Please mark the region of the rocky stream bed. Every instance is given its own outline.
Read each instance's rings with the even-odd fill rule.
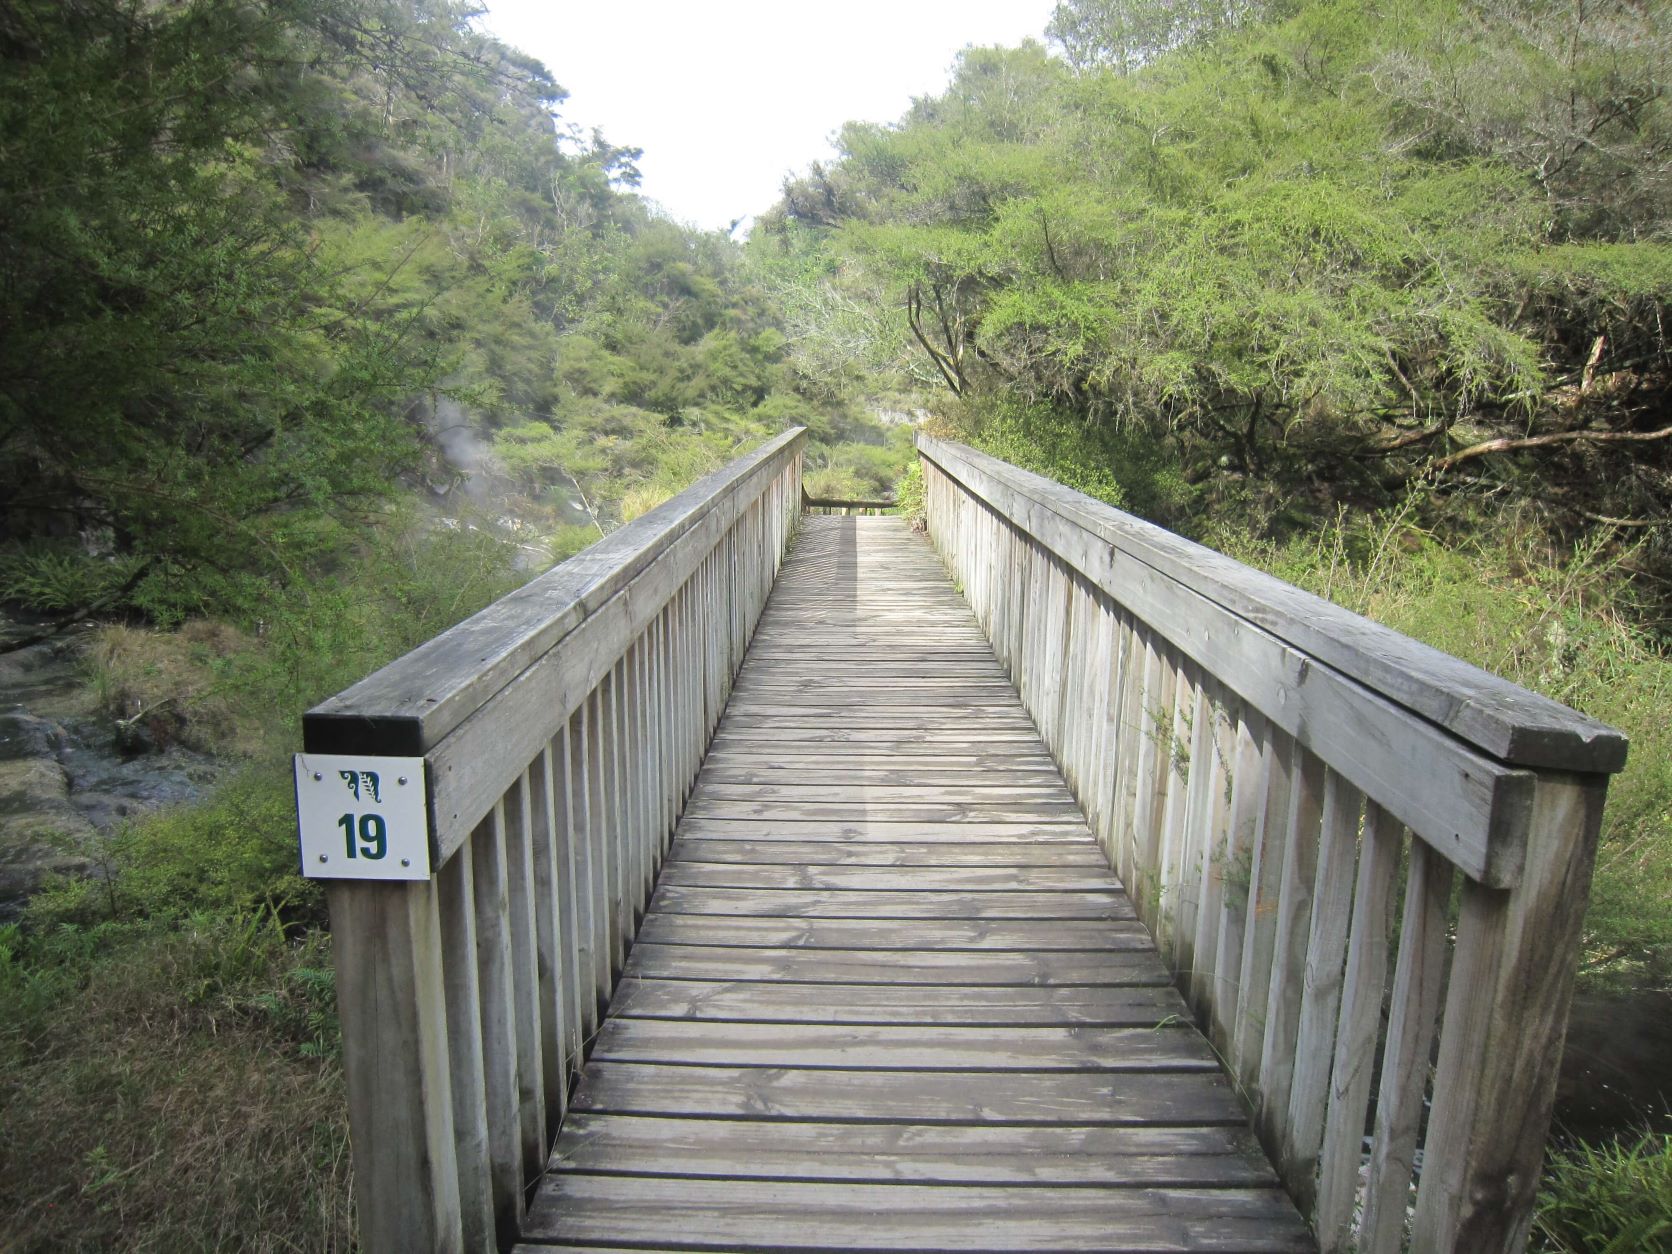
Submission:
[[[99,873],[104,843],[128,818],[201,797],[227,770],[225,763],[175,744],[163,744],[142,725],[124,729],[99,709],[83,663],[85,635],[73,634],[0,655],[0,921],[16,916],[26,898],[54,873]]]

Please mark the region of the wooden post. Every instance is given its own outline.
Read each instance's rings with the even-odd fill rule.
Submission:
[[[454,1160],[454,1134],[439,911],[435,881],[404,883],[333,881],[328,890],[333,939],[362,1248],[370,1254],[464,1250],[458,1176]]]
[[[1552,1108],[1606,786],[1605,778],[1547,774],[1537,780],[1521,882],[1505,891],[1465,882],[1412,1238],[1413,1250],[1476,1254],[1521,1250],[1528,1234]]]

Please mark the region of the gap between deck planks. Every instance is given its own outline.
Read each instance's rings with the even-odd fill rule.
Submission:
[[[1311,1250],[1309,1233],[1247,1128],[1247,1113],[1197,1030],[1007,679],[926,541],[893,518],[809,517],[768,603],[523,1230],[525,1254],[539,1247],[689,1250]]]

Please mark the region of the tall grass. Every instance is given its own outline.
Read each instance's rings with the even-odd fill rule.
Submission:
[[[1646,1134],[1595,1145],[1580,1144],[1552,1151],[1547,1159],[1530,1248],[1555,1254],[1651,1254],[1672,1251],[1672,1136]]]
[[[1632,592],[1633,548],[1603,534],[1559,552],[1538,532],[1510,525],[1477,530],[1469,540],[1448,540],[1422,524],[1414,501],[1371,516],[1342,513],[1312,534],[1278,541],[1251,536],[1245,529],[1220,527],[1207,538],[1215,547],[1445,651],[1618,727],[1632,740],[1628,765],[1611,783],[1585,935],[1582,978],[1625,990],[1663,981],[1672,973],[1672,722],[1672,654],[1642,626]]]

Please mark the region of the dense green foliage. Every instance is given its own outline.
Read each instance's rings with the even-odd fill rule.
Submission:
[[[0,5],[0,129],[7,172],[0,191],[0,597],[52,614],[132,608],[164,621],[200,611],[252,613],[269,590],[331,571],[402,482],[447,492],[465,471],[491,480],[495,447],[532,525],[586,524],[592,535],[619,522],[623,492],[641,478],[664,494],[763,436],[815,416],[825,445],[882,439],[852,408],[811,402],[782,358],[785,339],[732,242],[659,220],[633,195],[635,151],[554,131],[551,111],[564,95],[538,65],[472,30],[465,7],[450,0],[199,0],[160,8],[107,0]],[[886,482],[900,458],[871,469]]]
[[[1554,1153],[1547,1164],[1531,1248],[1562,1254],[1630,1254],[1637,1251],[1661,1251],[1672,1248],[1672,1136],[1649,1134],[1596,1146],[1580,1145]]]
[[[1660,2],[1571,6],[1524,0],[1273,6],[1283,17],[1257,22],[1261,8],[1075,2],[1059,6],[1055,28],[1083,67],[1077,72],[1036,45],[966,50],[945,93],[920,99],[897,125],[850,124],[841,134],[842,159],[792,184],[769,228],[796,254],[810,233],[836,258],[827,306],[840,311],[840,292],[883,292],[907,312],[891,341],[963,399],[964,420],[979,424],[992,405],[1019,401],[1162,446],[1181,474],[1210,493],[1250,480],[1347,499],[1398,495],[1409,480],[1431,477],[1451,492],[1549,497],[1575,523],[1589,516],[1661,516],[1668,493],[1672,354],[1664,329],[1672,295],[1672,244],[1667,241],[1672,114],[1666,95],[1672,16]],[[1118,26],[1137,12],[1178,24],[1158,33]],[[1095,29],[1139,53],[1099,50]]]

